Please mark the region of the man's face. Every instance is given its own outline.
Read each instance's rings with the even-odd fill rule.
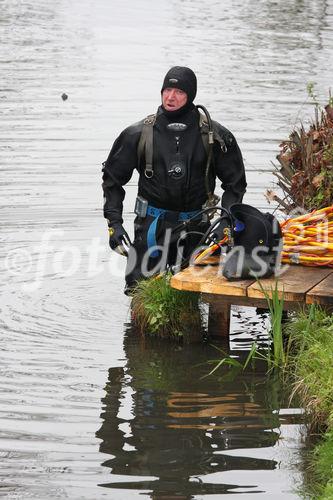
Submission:
[[[170,111],[176,111],[185,105],[187,101],[187,94],[183,90],[175,88],[168,87],[163,90],[162,95],[162,103],[165,110]]]

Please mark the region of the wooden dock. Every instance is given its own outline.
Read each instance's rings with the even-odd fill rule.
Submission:
[[[209,322],[208,329],[211,336],[225,337],[229,335],[231,305],[238,305],[263,308],[268,308],[264,293],[256,279],[229,281],[223,277],[219,263],[219,257],[209,259],[206,265],[191,266],[173,276],[171,280],[171,286],[176,289],[197,292],[201,293],[203,301],[209,303]],[[296,265],[290,266],[282,266],[281,273],[278,277],[262,279],[260,283],[264,290],[270,296],[275,287],[277,278],[277,286],[280,297],[284,296],[284,310],[298,310],[303,304],[319,304],[328,309],[332,310],[333,304],[333,269],[321,267],[307,267]]]

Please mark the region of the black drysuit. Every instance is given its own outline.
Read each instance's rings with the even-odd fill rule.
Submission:
[[[176,212],[200,210],[207,199],[205,184],[205,176],[207,157],[199,125],[199,111],[193,106],[180,116],[174,117],[159,107],[153,131],[153,175],[150,179],[144,175],[145,165],[145,158],[138,159],[137,149],[143,126],[143,120],[125,129],[115,141],[103,169],[104,215],[112,224],[123,222],[122,213],[125,191],[123,187],[130,179],[135,168],[139,171],[138,194],[148,201],[149,205],[171,211],[170,216],[158,221],[157,244],[162,243],[166,229],[179,225]],[[235,138],[228,130],[217,122],[213,122],[214,129],[225,143],[226,151],[222,149],[220,143],[215,141],[213,149],[213,159],[210,171],[210,192],[214,190],[216,177],[220,178],[223,191],[222,206],[228,209],[232,204],[241,202],[246,188],[245,172],[241,153]],[[154,218],[148,214],[145,218],[136,217],[134,242],[130,252],[126,274],[127,285],[131,286],[142,277],[140,262],[147,249],[147,231]],[[167,129],[168,123],[183,122],[187,127],[185,131],[177,132]],[[172,246],[180,235],[173,234],[167,263],[171,263],[175,258],[175,250]],[[148,261],[148,267],[157,271],[158,258],[151,257]],[[173,167],[180,162],[181,170],[180,175],[172,173]],[[203,230],[202,223],[197,222],[190,226],[191,230],[196,229]],[[187,252],[194,246],[198,239],[187,243]],[[137,257],[136,263],[132,263],[134,251]]]

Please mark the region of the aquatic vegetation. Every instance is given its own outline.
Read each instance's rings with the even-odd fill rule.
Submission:
[[[143,280],[138,284],[133,293],[132,304],[131,303],[133,320],[142,333],[147,333],[162,337],[166,337],[176,339],[193,339],[201,335],[201,316],[199,304],[199,294],[191,292],[181,291],[171,288],[170,283],[171,274],[167,273],[145,280]]]
[[[286,353],[281,355],[282,365],[293,386],[292,397],[298,397],[308,416],[310,430],[317,430],[324,437],[315,448],[310,459],[310,470],[312,474],[307,493],[311,498],[322,499],[333,499],[333,335],[333,316],[313,304],[309,310],[305,310],[297,314],[285,330],[288,340],[287,345],[282,345]],[[279,165],[274,165],[276,170],[277,183],[283,194],[282,198],[272,191],[266,193],[268,200],[277,202],[281,208],[288,213],[294,209],[303,209],[307,211],[317,210],[333,204],[333,99],[330,92],[327,105],[323,108],[319,104],[315,91],[314,84],[310,83],[307,87],[308,94],[314,105],[315,116],[307,129],[302,123],[299,128],[292,131],[288,139],[280,143],[280,152],[277,157]],[[277,326],[277,355],[280,351],[279,334]]]
[[[271,326],[268,331],[270,346],[266,354],[261,354],[266,360],[270,371],[273,368],[285,368],[288,359],[289,343],[285,344],[283,332],[283,319],[284,297],[284,292],[280,293],[278,287],[278,280],[275,280],[274,288],[271,288],[270,293],[263,287],[260,281],[258,283],[265,297],[269,309],[270,321]]]
[[[236,377],[236,376],[241,370],[245,370],[247,364],[247,360],[251,360],[249,356],[244,364],[244,365],[238,360],[234,356],[227,355],[225,351],[217,346],[213,345],[213,347],[223,355],[223,357],[218,359],[211,359],[206,361],[206,365],[214,365],[210,372],[200,378],[205,378],[209,376],[214,374],[219,368],[223,367],[228,369],[229,371],[224,374],[224,378],[231,380]]]
[[[330,431],[325,434],[323,441],[315,447],[312,458],[315,481],[316,497],[321,500],[328,500],[333,498],[333,431]]]
[[[332,183],[333,179],[333,100],[330,94],[327,106],[321,108],[316,99],[313,83],[308,88],[308,93],[315,105],[315,117],[307,130],[302,123],[299,128],[292,131],[288,139],[283,141],[280,145],[280,153],[276,156],[280,165],[274,165],[276,170],[274,174],[278,179],[277,184],[282,190],[284,195],[283,200],[271,190],[267,191],[266,195],[269,201],[275,200],[288,214],[291,210],[301,207],[307,211],[331,205],[333,201]]]
[[[292,353],[289,357],[288,369],[294,379],[294,392],[299,395],[306,411],[311,417],[311,426],[319,428],[329,425],[333,426],[333,367],[332,363],[333,355],[333,316],[327,313],[318,306],[311,306],[310,310],[300,312],[289,324],[287,328],[291,341]]]
[[[289,357],[288,368],[294,386],[292,397],[297,395],[309,418],[309,428],[323,433],[323,439],[316,445],[309,458],[311,479],[308,488],[311,494],[311,498],[326,500],[333,498],[333,390],[333,316],[322,309],[318,306],[312,305],[309,310],[302,311],[290,322],[287,328],[292,344],[292,352]]]

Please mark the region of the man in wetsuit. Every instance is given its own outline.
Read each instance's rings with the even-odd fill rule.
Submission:
[[[127,239],[127,234],[123,227],[122,209],[125,192],[123,186],[128,183],[135,168],[139,174],[134,241],[129,249],[126,272],[126,294],[142,278],[165,269],[166,264],[173,264],[177,258],[180,239],[183,243],[183,254],[188,255],[197,243],[208,224],[199,212],[207,201],[207,183],[210,193],[214,192],[216,177],[220,179],[223,191],[222,206],[227,209],[233,204],[241,202],[246,188],[245,172],[241,153],[235,138],[228,130],[217,122],[213,122],[214,138],[207,182],[207,126],[197,108],[193,103],[197,89],[197,80],[193,71],[186,67],[177,66],[170,69],[165,76],[161,90],[162,102],[156,113],[126,128],[115,141],[103,168],[104,216],[108,221],[110,248],[122,253]],[[222,220],[216,231],[216,237],[222,237],[226,223]],[[182,223],[190,220],[185,227]]]

